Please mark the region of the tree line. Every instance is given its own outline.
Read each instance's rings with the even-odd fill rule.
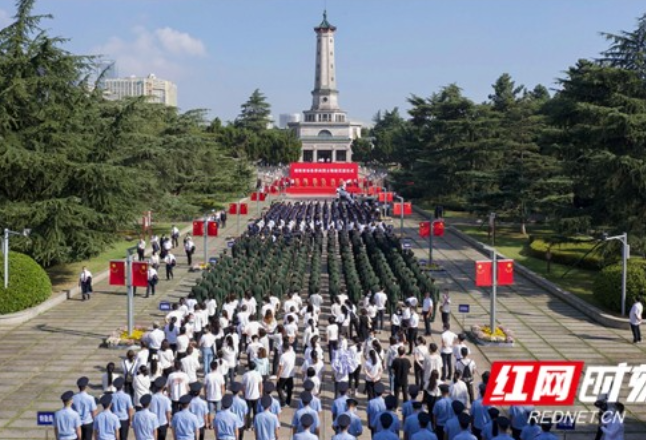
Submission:
[[[143,98],[114,101],[106,100],[96,81],[91,80],[98,61],[95,57],[72,54],[63,48],[66,39],[51,36],[40,25],[51,16],[33,14],[35,0],[18,0],[13,23],[0,30],[0,226],[14,230],[32,229],[30,238],[12,238],[12,249],[28,253],[44,266],[85,259],[96,255],[112,243],[123,228],[130,228],[145,210],[153,209],[156,215],[172,219],[189,218],[215,206],[215,202],[247,194],[255,181],[254,162],[261,160],[271,163],[286,162],[298,156],[298,142],[289,132],[268,129],[262,121],[268,117],[269,107],[261,93],[255,91],[234,123],[223,125],[219,120],[207,121],[207,110],[198,109],[181,112],[176,108],[150,103]]]
[[[532,89],[516,84],[506,72],[497,79],[486,102],[478,103],[464,96],[457,84],[451,84],[426,98],[414,95],[408,99],[411,108],[405,120],[396,109],[378,113],[367,138],[354,142],[355,159],[391,167],[394,187],[406,197],[420,199],[481,213],[493,211],[524,226],[533,215],[550,221],[560,233],[587,232],[591,229],[630,232],[643,252],[640,237],[646,237],[646,14],[638,19],[636,29],[618,34],[603,33],[610,47],[594,60],[581,59],[568,68],[553,95],[541,84]]]

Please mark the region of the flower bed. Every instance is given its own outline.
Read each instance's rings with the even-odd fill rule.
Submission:
[[[139,349],[139,342],[142,338],[149,330],[148,328],[141,326],[135,326],[133,330],[132,335],[128,335],[127,328],[123,327],[115,330],[111,335],[104,340],[104,347],[112,349]]]
[[[514,346],[514,336],[512,331],[508,328],[499,325],[492,334],[491,330],[489,326],[472,325],[470,330],[470,334],[479,345],[502,346]]]

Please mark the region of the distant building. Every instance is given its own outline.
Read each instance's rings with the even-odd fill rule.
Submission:
[[[291,123],[296,123],[301,122],[301,114],[299,113],[291,113],[289,114],[280,114],[279,117],[279,128],[283,129],[289,127],[287,126]]]
[[[352,156],[351,148],[353,140],[361,136],[361,124],[350,122],[346,113],[339,108],[335,60],[335,35],[336,27],[328,22],[325,12],[321,24],[314,29],[317,36],[315,86],[312,92],[312,105],[310,110],[304,112],[304,121],[287,124],[302,142],[301,162],[352,162]]]
[[[139,77],[133,76],[125,78],[105,78],[102,85],[105,91],[105,98],[113,100],[117,100],[129,97],[146,96],[150,102],[163,104],[169,106],[177,107],[177,86],[172,82],[158,78],[155,75],[151,74],[146,77]]]

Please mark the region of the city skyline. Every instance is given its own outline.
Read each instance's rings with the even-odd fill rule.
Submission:
[[[217,116],[226,121],[236,118],[241,105],[257,87],[267,96],[275,120],[283,113],[299,113],[309,108],[314,84],[313,28],[319,23],[326,5],[330,22],[337,26],[337,56],[338,86],[343,107],[354,121],[369,122],[377,111],[398,106],[404,114],[407,108],[406,98],[413,94],[428,96],[451,83],[457,83],[468,97],[477,102],[486,100],[494,81],[503,73],[509,73],[516,82],[531,88],[540,83],[552,90],[565,70],[580,58],[593,58],[608,45],[599,31],[615,33],[634,28],[637,19],[646,9],[635,1],[557,2],[424,2],[416,0],[405,2],[344,2],[337,0],[302,2],[290,1],[194,2],[181,4],[182,13],[178,13],[179,2],[157,2],[150,0],[128,3],[128,14],[122,14],[124,2],[70,0],[65,2],[40,1],[36,5],[37,13],[51,13],[55,18],[41,23],[52,35],[70,38],[64,47],[76,54],[99,54],[116,61],[120,77],[156,75],[178,84],[180,109],[208,108],[212,117]],[[0,26],[8,24],[13,14],[13,2],[2,0],[0,4]]]

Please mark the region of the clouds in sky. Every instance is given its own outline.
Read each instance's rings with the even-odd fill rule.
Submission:
[[[12,20],[10,14],[6,11],[2,9],[0,9],[0,28],[3,28],[11,24]]]
[[[201,58],[207,56],[207,51],[203,42],[187,33],[168,27],[159,28],[150,30],[142,26],[137,26],[132,29],[131,35],[125,38],[117,37],[111,37],[106,43],[94,48],[93,52],[108,59],[116,61],[120,76],[127,76],[131,75],[144,76],[153,73],[162,78],[172,80],[176,80],[186,72],[186,60],[192,58]]]

